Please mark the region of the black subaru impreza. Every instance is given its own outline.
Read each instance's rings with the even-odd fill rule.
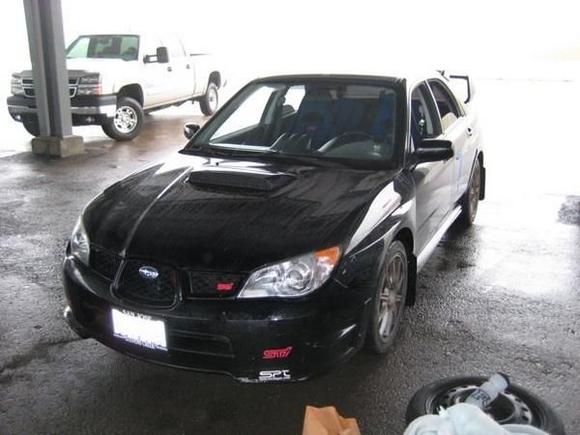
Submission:
[[[461,101],[450,89],[448,79],[439,73],[424,76],[402,77],[334,75],[278,76],[255,80],[244,87],[202,127],[186,124],[187,145],[176,155],[132,175],[106,189],[85,208],[73,232],[64,260],[64,285],[68,302],[65,314],[72,328],[81,336],[93,338],[125,354],[169,366],[227,374],[246,382],[303,380],[353,356],[365,344],[374,352],[385,353],[399,332],[405,306],[414,302],[416,275],[446,230],[458,218],[470,226],[484,193],[485,173],[478,124],[468,101],[473,97],[468,83],[467,101]]]

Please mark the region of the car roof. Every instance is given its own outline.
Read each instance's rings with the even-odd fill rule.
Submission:
[[[330,79],[347,80],[351,80],[390,81],[394,82],[405,81],[408,86],[412,86],[416,83],[420,81],[436,78],[447,80],[445,76],[440,72],[435,70],[429,71],[394,71],[393,69],[377,70],[367,70],[362,71],[350,70],[339,71],[337,70],[330,71],[323,71],[315,70],[311,72],[298,73],[294,72],[286,74],[279,74],[260,77],[255,81],[295,81],[303,79],[322,79],[326,78]]]

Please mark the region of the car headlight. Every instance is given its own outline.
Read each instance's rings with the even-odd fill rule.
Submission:
[[[324,284],[330,276],[340,258],[340,247],[333,247],[287,260],[273,265],[267,266],[256,271],[248,278],[238,297],[243,298],[252,298],[275,297],[290,298],[303,296],[315,290]]]
[[[84,264],[89,265],[90,245],[89,239],[83,224],[81,215],[78,220],[71,236],[70,245],[72,255]]]
[[[77,95],[97,95],[101,94],[102,89],[101,84],[101,76],[98,74],[91,74],[84,76],[80,77],[78,82]]]
[[[14,74],[11,78],[11,93],[14,95],[24,95],[24,90],[22,86],[22,79],[18,76],[14,76]]]

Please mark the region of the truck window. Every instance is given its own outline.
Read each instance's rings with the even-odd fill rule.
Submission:
[[[411,96],[411,136],[414,143],[416,144],[425,138],[433,137],[437,135],[437,132],[435,123],[436,111],[430,92],[424,83],[414,89]]]
[[[139,37],[135,35],[88,35],[77,38],[67,49],[66,54],[68,59],[79,58],[98,58],[121,59],[127,61],[137,60],[139,48]]]

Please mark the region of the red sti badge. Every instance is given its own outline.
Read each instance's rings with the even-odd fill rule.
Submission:
[[[287,358],[290,354],[293,348],[292,346],[289,346],[285,348],[275,349],[268,349],[264,350],[263,355],[263,359],[283,359]]]

